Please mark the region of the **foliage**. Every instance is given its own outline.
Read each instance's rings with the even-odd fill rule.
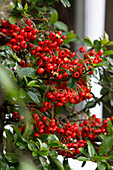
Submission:
[[[94,107],[101,102],[103,102],[105,107],[110,111],[105,104],[105,101],[110,98],[111,105],[113,105],[112,69],[113,61],[112,57],[113,51],[107,49],[107,46],[113,45],[113,42],[109,40],[109,36],[105,32],[105,36],[93,42],[86,36],[83,40],[89,48],[83,46],[73,52],[71,51],[70,42],[75,42],[79,41],[79,37],[72,30],[68,30],[68,26],[58,19],[58,13],[54,7],[54,3],[59,3],[59,0],[54,1],[50,0],[30,0],[22,1],[11,0],[8,6],[0,15],[0,74],[0,108],[1,112],[0,117],[0,168],[4,170],[27,169],[42,169],[46,170],[53,169],[70,169],[68,162],[68,158],[78,159],[79,161],[83,161],[82,168],[87,161],[97,162],[97,169],[112,169],[113,161],[113,128],[112,124],[113,120],[113,116],[102,121],[94,115],[90,116],[90,108]],[[102,88],[100,98],[95,97],[91,90],[91,77],[95,76]],[[74,105],[86,100],[86,106],[79,112],[73,109]],[[60,0],[64,7],[70,7],[70,2],[67,0]],[[62,164],[58,158],[58,155],[62,155],[64,159]],[[1,8],[6,4],[1,1]],[[81,120],[76,117],[80,114],[82,118]],[[99,74],[99,80],[97,77],[97,71]]]

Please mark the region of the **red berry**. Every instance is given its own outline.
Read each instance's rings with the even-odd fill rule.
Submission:
[[[28,19],[26,20],[26,24],[30,26],[31,25],[31,21],[32,20]]]
[[[81,74],[77,71],[73,73],[73,77],[76,78],[78,78],[80,75]]]
[[[44,69],[42,68],[38,68],[37,70],[37,74],[39,74],[39,75],[43,73],[44,73]]]
[[[85,51],[85,47],[83,46],[79,48],[79,51],[82,53],[86,52]]]
[[[101,49],[98,53],[99,56],[102,56],[103,55],[103,51]]]

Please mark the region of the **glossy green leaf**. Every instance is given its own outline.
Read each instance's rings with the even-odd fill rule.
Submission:
[[[16,143],[16,144],[21,150],[24,149],[25,149],[25,145],[23,143],[19,142]]]
[[[68,43],[72,41],[76,41],[74,40],[78,37],[77,36],[72,30],[66,34],[66,39],[62,42],[64,43]],[[78,38],[78,40],[79,40],[79,39]]]
[[[111,136],[104,138],[99,147],[99,152],[98,152],[100,156],[102,156],[109,152],[110,148],[111,149],[113,142],[113,137]]]
[[[107,46],[113,45],[113,41],[109,41],[106,45]]]
[[[110,103],[112,107],[113,105],[113,94],[110,94]]]
[[[25,121],[26,119],[25,129],[23,135],[23,137],[27,139],[27,137],[28,139],[31,134],[32,134],[33,130],[33,126],[32,117],[30,113],[31,112],[26,111],[25,113],[24,111]]]
[[[110,57],[105,58],[107,59],[109,63],[113,66],[113,59]]]
[[[97,161],[108,160],[109,158],[108,157],[100,156],[93,156],[91,159],[97,162]]]
[[[44,170],[48,170],[48,165],[45,158],[40,156],[39,159],[44,169]]]
[[[22,5],[20,4],[22,3],[18,3],[18,5],[17,9],[20,11],[24,10],[23,9]]]
[[[58,168],[58,169],[63,170],[64,170],[64,168],[61,162],[56,158],[51,157],[51,160],[55,163]]]
[[[58,154],[55,150],[50,150],[50,156],[53,157],[57,158]]]
[[[50,24],[53,25],[57,20],[58,22],[58,14],[56,10],[55,9],[51,15],[50,20]]]
[[[92,143],[88,140],[87,142],[88,146],[88,152],[90,157],[93,157],[94,155],[98,155],[97,154],[94,147]]]
[[[10,165],[9,170],[16,170],[15,167],[11,166]]]
[[[67,31],[68,31],[68,26],[62,22],[60,21],[56,21],[54,24],[54,26],[60,30]]]
[[[106,165],[100,162],[97,162],[98,169],[101,170],[105,170],[106,169]]]
[[[16,22],[16,17],[12,16],[9,18],[10,25],[11,24],[15,24]]]
[[[94,48],[96,51],[97,53],[101,48],[101,42],[98,40],[94,40],[93,45],[94,43]]]
[[[96,106],[96,102],[94,101],[90,101],[86,103],[88,104],[85,105],[85,108],[92,108]]]
[[[31,141],[28,143],[28,147],[31,151],[35,151],[33,152],[37,151],[38,148],[36,147],[35,142]]]
[[[79,161],[88,161],[90,160],[86,157],[80,156],[76,159]]]
[[[107,55],[112,55],[113,54],[113,50],[107,50],[102,52],[104,53],[102,54]]]
[[[36,72],[34,68],[28,67],[24,68],[21,69],[21,74],[22,74],[27,77],[33,78],[37,78]]]
[[[60,0],[62,4],[63,4],[65,8],[67,7],[71,7],[71,5],[69,1],[70,0]]]
[[[4,46],[0,47],[1,50],[5,50],[5,52],[13,57],[14,53],[13,55],[13,51],[12,48],[8,45],[2,45]]]
[[[68,159],[66,158],[64,158],[63,162],[63,166],[65,170],[71,170]]]
[[[15,8],[15,4],[11,1],[9,4],[8,8],[9,6],[9,9],[13,10],[11,9]]]
[[[78,79],[77,79],[73,77],[71,77],[68,81],[67,85],[68,89],[72,89],[71,88],[75,89],[76,88]]]
[[[54,141],[58,141],[59,143],[59,138],[58,140],[57,136],[50,134],[48,136],[48,144],[50,144],[54,142]]]
[[[109,41],[109,36],[104,30],[104,35],[106,40]]]
[[[14,163],[18,162],[18,158],[16,154],[14,153],[7,153],[5,154],[5,158],[6,158],[8,162],[13,163]]]
[[[37,81],[34,80],[30,81],[27,85],[27,86],[31,86],[35,85],[36,82]],[[40,87],[40,86],[39,85],[39,87]]]
[[[28,9],[28,5],[29,4],[25,3],[24,8],[25,11],[29,10]]]
[[[36,157],[37,156],[37,152],[32,151],[34,152],[32,152],[33,157]]]
[[[83,39],[83,42],[87,44],[85,45],[92,47],[93,45],[91,41],[88,37],[87,37]]]
[[[16,133],[20,136],[21,136],[21,133],[19,129],[16,125],[13,125],[11,126]]]
[[[27,93],[30,98],[36,103],[39,104],[40,102],[40,101],[36,94],[31,91],[27,91],[29,92]]]
[[[49,153],[48,149],[44,148],[40,149],[42,150],[37,151],[38,154],[42,156],[48,156],[49,154]]]
[[[100,63],[94,64],[92,65],[98,67],[109,65],[108,64],[107,60],[102,59],[104,60]]]
[[[83,155],[84,154],[87,158],[88,154],[84,148],[82,147],[79,148],[79,149]]]
[[[112,123],[109,119],[108,124],[108,128],[107,126],[108,134],[109,136],[113,135],[113,128]]]

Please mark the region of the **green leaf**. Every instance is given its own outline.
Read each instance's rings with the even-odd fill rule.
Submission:
[[[73,77],[71,77],[68,81],[67,85],[68,89],[72,89],[71,88],[75,89],[76,88],[78,79],[77,79]]]
[[[113,45],[113,41],[111,41],[107,43],[106,46],[108,46]]]
[[[28,148],[32,151],[35,151],[33,152],[37,151],[37,148],[34,141],[30,141],[28,144]]]
[[[50,144],[57,140],[59,143],[59,140],[56,135],[49,134],[48,137],[48,144]]]
[[[76,41],[74,40],[78,37],[77,36],[73,31],[72,29],[71,31],[66,34],[66,39],[62,42],[64,43],[68,43],[72,41]]]
[[[12,2],[10,2],[9,5],[9,9],[11,9],[11,10],[15,8],[15,4]]]
[[[58,22],[58,14],[56,10],[55,9],[51,15],[50,20],[50,24],[53,25],[57,20]]]
[[[18,62],[19,62],[22,60],[19,58],[18,57],[16,54],[17,53],[14,53],[13,58]]]
[[[27,85],[27,86],[31,86],[35,85],[36,82],[37,81],[34,80],[30,81]],[[39,85],[39,87],[40,87],[40,86]]]
[[[110,57],[105,58],[107,59],[109,63],[113,66],[113,59]]]
[[[105,66],[109,64],[108,63],[106,59],[105,61],[104,58],[101,63],[93,64],[93,66],[100,67],[100,66],[104,66],[105,64]]]
[[[39,104],[40,102],[40,101],[36,94],[31,91],[27,91],[29,92],[27,93],[30,98],[36,103]]]
[[[11,166],[10,166],[9,170],[16,170],[15,167]]]
[[[104,31],[104,35],[106,40],[109,41],[109,37],[107,33]]]
[[[97,154],[94,147],[92,143],[88,140],[87,142],[88,146],[88,152],[90,157],[93,157],[94,155],[98,155]]]
[[[102,54],[107,55],[112,55],[113,54],[113,50],[107,50],[102,52],[104,53]]]
[[[98,169],[101,170],[105,170],[106,169],[106,165],[100,162],[97,162]]]
[[[87,158],[88,154],[84,148],[82,147],[79,148],[79,149],[83,155],[84,154]]]
[[[56,158],[50,157],[53,162],[55,163],[59,170],[64,170],[64,168],[61,162]]]
[[[23,77],[25,81],[26,85],[28,85],[28,81],[26,77],[27,76],[23,76]]]
[[[92,108],[96,106],[96,102],[94,101],[90,101],[86,103],[88,104],[85,105],[85,108]]]
[[[48,165],[45,158],[40,156],[39,159],[44,169],[44,170],[48,170]]]
[[[0,47],[1,50],[5,50],[6,53],[12,56],[14,55],[13,52],[12,48],[8,45],[2,45],[4,46]]]
[[[49,154],[49,153],[48,149],[44,148],[40,149],[42,150],[37,151],[38,154],[42,156],[48,156]]]
[[[22,5],[20,4],[22,3],[18,3],[18,5],[17,9],[20,11],[24,10],[23,9]]]
[[[110,148],[111,149],[113,142],[113,137],[112,136],[104,138],[99,147],[99,152],[98,152],[100,156],[102,156],[109,152]]]
[[[23,143],[19,142],[16,143],[16,144],[21,150],[24,149],[25,149],[25,145]]]
[[[36,157],[37,156],[37,152],[32,152],[33,157]]]
[[[28,9],[28,5],[29,4],[25,3],[24,8],[25,11],[29,10]]]
[[[11,126],[16,133],[20,136],[21,136],[21,133],[19,129],[16,125],[13,125]]]
[[[25,129],[23,135],[24,138],[30,138],[28,137],[32,134],[33,130],[33,126],[32,117],[30,113],[31,112],[26,111],[28,112],[23,113],[25,114],[26,125],[25,123]]]
[[[97,162],[97,161],[108,160],[109,158],[108,157],[100,156],[94,156],[90,159],[92,159]]]
[[[5,163],[4,162],[2,169],[0,170],[9,170],[9,165]]]
[[[57,158],[58,154],[55,150],[50,150],[50,156],[53,157]]]
[[[11,24],[15,24],[16,22],[16,17],[12,16],[9,18],[10,25]]]
[[[62,22],[60,21],[56,21],[54,24],[54,26],[60,30],[67,31],[68,31],[68,26]]]
[[[91,46],[92,48],[93,45],[91,41],[88,37],[87,37],[83,39],[83,42],[86,43],[87,46]]]
[[[86,157],[81,156],[76,159],[79,161],[88,161],[90,160]]]
[[[11,131],[7,129],[5,129],[5,131],[7,139],[11,141],[12,143],[13,141],[13,135]]]
[[[109,119],[108,124],[108,128],[107,126],[108,134],[109,136],[113,135],[113,128],[112,123]]]
[[[18,162],[18,158],[16,154],[14,153],[7,153],[6,152],[5,157],[9,163],[14,163]]]
[[[62,4],[63,4],[65,8],[67,7],[71,7],[71,5],[69,1],[67,0],[60,0]]]
[[[69,165],[68,159],[64,157],[63,164],[64,169],[67,170],[71,170],[70,166]]]
[[[37,78],[36,72],[34,68],[28,67],[24,68],[22,68],[21,71],[24,76],[29,77],[35,79],[33,78]]]
[[[97,53],[101,48],[101,42],[98,40],[94,40],[93,45],[94,43],[94,47]]]

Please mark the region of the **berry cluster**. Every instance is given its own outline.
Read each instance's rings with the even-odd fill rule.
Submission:
[[[4,20],[0,20],[2,21],[2,30],[1,28],[0,32],[4,34],[8,37],[10,37],[8,42],[5,44],[11,46],[12,49],[14,49],[12,50],[16,52],[21,50],[22,49],[26,49],[28,45],[27,42],[36,40],[37,29],[32,27],[30,19],[27,19],[26,22],[27,26],[24,27],[26,28],[21,28],[20,30],[20,27],[15,24],[10,24],[9,21]],[[29,42],[29,47],[32,47],[33,45],[34,44],[30,44]],[[2,34],[0,37],[1,38],[2,38]]]
[[[17,53],[21,60],[19,64],[22,67],[27,67],[32,66],[36,71],[40,79],[46,79],[46,85],[49,85],[49,90],[46,94],[46,100],[41,108],[41,112],[45,112],[46,110],[50,110],[53,103],[55,108],[59,107],[64,106],[67,102],[77,104],[84,100],[89,99],[93,97],[90,91],[92,90],[88,87],[88,83],[86,83],[86,75],[84,79],[82,78],[84,74],[93,74],[92,68],[94,63],[95,64],[102,62],[101,55],[103,54],[101,50],[97,53],[93,48],[91,51],[86,51],[85,47],[81,47],[78,51],[72,52],[66,48],[62,48],[63,41],[67,37],[60,31],[56,32],[58,33],[47,31],[39,31],[31,25],[30,19],[27,19],[26,22],[27,26],[21,28],[15,24],[10,24],[9,21],[2,20],[2,28],[0,31],[2,33],[9,37],[5,45],[10,45],[13,51]],[[29,63],[21,57],[26,51],[29,52],[34,59],[33,63],[29,57]],[[74,78],[77,82],[75,89],[69,88],[67,84],[69,84],[70,79],[72,79],[71,83],[75,83]],[[31,41],[38,40],[38,45],[34,45]],[[83,60],[78,54],[78,52],[83,53]],[[2,39],[2,34],[1,37]],[[30,64],[31,61],[31,66]]]
[[[107,135],[108,133],[107,126],[108,128],[108,120],[111,120],[113,123],[113,116],[110,117],[112,118],[108,118],[102,122],[100,118],[96,118],[96,115],[93,115],[87,119],[85,119],[81,122],[79,124],[77,123],[73,123],[73,124],[69,122],[67,123],[59,124],[59,122],[54,119],[49,119],[45,116],[39,117],[38,114],[34,113],[32,117],[33,117],[34,127],[33,135],[34,139],[38,137],[43,134],[55,134],[58,136],[61,143],[66,145],[68,149],[66,152],[63,145],[62,148],[53,148],[58,151],[58,154],[64,156],[73,158],[71,157],[73,157],[80,153],[79,147],[86,147],[87,149],[87,140],[91,140],[94,144],[98,137],[101,133]],[[16,118],[20,120],[20,122],[22,122],[20,127],[19,128],[22,134],[24,132],[25,126],[25,121],[23,116],[22,115],[18,116],[18,113],[14,111],[13,114],[12,118],[14,119]],[[96,149],[98,152],[98,148],[96,145]]]
[[[40,104],[40,106],[37,106],[38,110],[41,114],[40,116],[32,110],[30,110],[33,114],[34,127],[33,134],[34,141],[36,137],[38,137],[43,134],[55,134],[60,138],[61,143],[65,144],[72,153],[66,151],[62,148],[58,149],[58,154],[68,157],[73,157],[80,152],[78,148],[87,146],[87,140],[95,141],[100,133],[108,134],[107,133],[108,120],[104,120],[102,125],[101,120],[94,115],[78,125],[77,123],[62,123],[55,118],[50,119],[45,116],[44,115],[46,111],[46,115],[59,107],[64,106],[67,102],[77,104],[84,100],[92,98],[93,96],[91,93],[90,85],[87,81],[87,75],[93,74],[93,70],[97,63],[101,63],[102,59],[101,57],[103,53],[102,51],[96,52],[93,48],[89,51],[84,48],[86,47],[80,47],[76,52],[72,52],[68,49],[62,47],[64,41],[66,37],[61,31],[55,32],[40,30],[42,31],[37,31],[37,29],[33,27],[30,20],[27,18],[25,27],[21,28],[15,24],[10,24],[9,21],[2,20],[2,24],[0,32],[0,38],[6,37],[5,44],[10,46],[20,59],[20,63],[16,63],[23,67],[33,67],[36,73],[37,77],[42,80],[47,87],[43,95],[43,104]],[[12,119],[21,121],[20,122],[19,130],[23,133],[25,128],[25,121],[24,116],[20,115],[20,117],[15,110],[12,115]],[[29,53],[29,64],[25,57],[26,53]],[[76,86],[70,87],[70,84],[74,84],[76,81]],[[32,42],[36,40],[36,43]]]

